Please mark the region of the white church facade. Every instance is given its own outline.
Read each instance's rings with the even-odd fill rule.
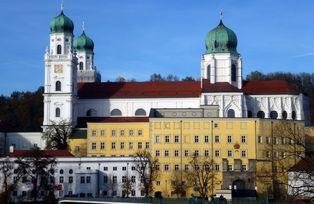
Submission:
[[[69,121],[75,126],[79,118],[94,117],[120,117],[149,116],[151,108],[199,108],[203,106],[219,106],[219,117],[254,117],[280,119],[308,120],[308,104],[307,97],[302,94],[295,85],[282,80],[262,81],[244,81],[242,75],[242,58],[237,49],[237,38],[234,32],[228,28],[220,21],[219,25],[208,33],[206,37],[206,50],[201,59],[201,81],[151,82],[101,82],[101,78],[94,65],[94,43],[84,32],[77,38],[73,37],[74,23],[63,12],[51,20],[50,25],[50,45],[45,54],[45,67],[44,118],[43,125],[47,126],[54,122],[65,120]]]

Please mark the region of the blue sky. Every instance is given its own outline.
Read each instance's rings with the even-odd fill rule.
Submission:
[[[95,64],[102,75],[103,81],[112,80],[119,76],[141,80],[147,80],[152,73],[173,74],[183,77],[189,75],[196,77],[200,77],[200,63],[201,55],[205,49],[204,40],[207,32],[218,24],[220,9],[224,10],[223,20],[225,25],[234,30],[238,38],[238,51],[242,54],[244,76],[254,70],[265,72],[283,71],[298,72],[313,72],[314,64],[314,0],[308,0],[177,0],[64,0],[64,13],[75,22],[75,35],[80,35],[82,21],[85,21],[85,32],[95,41]],[[50,20],[60,13],[60,0],[0,0],[1,35],[0,42],[1,46],[0,53],[0,94],[8,95],[13,91],[35,90],[43,84],[44,69],[43,60],[44,51],[48,43]]]

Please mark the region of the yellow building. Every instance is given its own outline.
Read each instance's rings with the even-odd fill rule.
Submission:
[[[136,151],[150,148],[149,139],[149,121],[147,117],[115,117],[107,118],[99,122],[95,122],[87,123],[87,156],[96,157],[109,157],[113,156],[118,157],[132,156]]]
[[[85,128],[76,128],[72,133],[71,137],[69,139],[68,143],[70,152],[76,157],[82,157],[87,156],[87,129]]]
[[[302,137],[303,122],[286,121],[262,119],[244,118],[150,118],[151,130],[150,134],[151,148],[151,153],[159,159],[161,173],[155,184],[155,191],[159,191],[166,197],[177,196],[172,192],[173,188],[172,183],[176,173],[183,174],[185,170],[191,168],[189,163],[193,154],[199,155],[199,157],[206,157],[214,161],[214,169],[216,177],[214,193],[221,189],[257,189],[259,193],[263,193],[267,191],[264,186],[265,180],[255,176],[266,175],[265,169],[269,177],[273,163],[278,178],[282,179],[286,178],[286,171],[288,167],[293,165],[298,157],[291,157],[291,150],[295,150],[301,153],[304,149],[292,145],[294,139],[290,137],[296,136],[288,131],[284,132],[278,129],[289,126],[299,132],[300,138]],[[198,194],[191,188],[186,193],[187,196]],[[284,168],[279,177],[279,168]],[[273,140],[275,141],[273,145],[269,142]],[[274,154],[275,160],[270,156]],[[285,165],[285,167],[279,166],[279,164]],[[262,170],[260,166],[267,168]]]
[[[258,193],[263,194],[269,193],[273,187],[273,180],[286,182],[286,171],[299,160],[296,156],[304,153],[304,148],[297,144],[304,142],[304,121],[277,120],[250,118],[215,118],[193,117],[165,117],[165,113],[154,117],[117,117],[107,118],[101,121],[87,123],[87,137],[75,137],[70,140],[70,147],[73,155],[85,155],[93,157],[107,157],[132,156],[136,151],[146,149],[159,160],[159,175],[154,184],[154,192],[161,192],[164,197],[176,197],[172,184],[176,176],[185,181],[185,171],[191,168],[190,162],[193,155],[197,155],[201,158],[206,158],[214,161],[213,171],[215,175],[214,188],[209,194],[228,189],[257,189]],[[188,188],[184,195],[197,195],[193,188]]]

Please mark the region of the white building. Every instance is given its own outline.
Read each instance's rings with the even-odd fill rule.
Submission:
[[[82,158],[72,157],[69,153],[62,150],[51,151],[45,150],[50,156],[56,156],[56,166],[54,171],[55,193],[56,198],[73,197],[102,197],[100,198],[109,197],[123,197],[123,190],[122,185],[126,178],[131,179],[132,189],[130,197],[141,197],[144,195],[140,189],[141,187],[139,175],[135,170],[133,163],[133,158],[127,157],[96,158],[92,157],[87,158],[87,157]],[[31,187],[29,183],[23,183],[23,177],[18,186],[18,188],[13,191],[12,196],[13,200],[27,200],[27,196],[29,195]],[[13,163],[17,156],[21,156],[26,151],[16,151],[10,154],[10,159]],[[4,160],[5,158],[0,159]]]
[[[297,89],[296,85],[281,80],[263,81],[254,81],[244,82],[242,75],[243,69],[241,56],[237,50],[237,38],[234,32],[228,28],[220,21],[219,25],[208,33],[206,37],[206,50],[201,59],[201,81],[183,82],[100,82],[100,76],[95,69],[94,62],[94,42],[84,33],[74,40],[73,31],[74,27],[73,23],[63,12],[52,20],[50,26],[50,45],[45,54],[45,82],[44,105],[44,126],[50,125],[52,121],[69,120],[75,126],[81,117],[140,116],[148,116],[152,108],[198,108],[204,105],[219,105],[219,117],[258,117],[262,118],[308,120],[308,102],[306,97]]]

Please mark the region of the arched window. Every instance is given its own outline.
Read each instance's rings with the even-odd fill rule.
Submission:
[[[140,108],[141,109],[137,109],[135,112],[135,115],[138,116],[146,116],[146,111],[144,109]]]
[[[258,111],[257,116],[259,118],[265,118],[265,113],[262,111]]]
[[[247,117],[250,118],[254,117],[253,116],[253,115],[252,111],[248,111],[247,113]]]
[[[86,113],[86,116],[91,117],[97,116],[97,111],[93,109],[89,109]]]
[[[83,62],[80,62],[79,65],[79,70],[83,70]]]
[[[122,112],[118,109],[113,109],[111,112],[111,116],[121,116],[122,114]]]
[[[60,108],[56,108],[55,111],[55,117],[60,117],[60,111],[61,113]]]
[[[207,79],[211,80],[210,79],[211,69],[210,63],[207,67]]]
[[[64,170],[62,169],[60,169],[59,173],[62,174],[64,173]]]
[[[231,81],[235,82],[236,80],[236,74],[237,76],[236,71],[236,67],[233,63],[232,65],[231,70]]]
[[[294,111],[292,111],[292,116],[291,116],[294,121],[296,118],[296,112]]]
[[[287,113],[288,112],[284,111],[282,113],[282,119],[286,120],[287,118]]]
[[[227,113],[227,117],[230,118],[234,118],[235,116],[235,111],[233,109],[229,109]]]
[[[271,111],[270,114],[270,118],[273,119],[277,119],[278,117],[278,113],[275,111]]]
[[[55,88],[56,91],[61,91],[61,82],[60,81],[56,81]]]
[[[62,47],[60,46],[62,45],[58,45],[57,48],[57,54],[61,54]]]

